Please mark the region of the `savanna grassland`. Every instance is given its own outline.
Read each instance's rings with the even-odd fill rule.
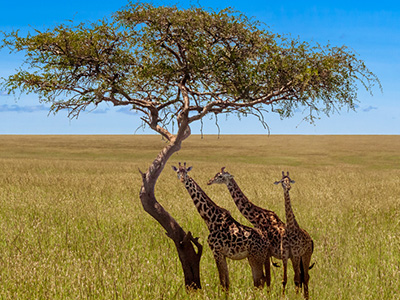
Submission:
[[[204,249],[201,265],[202,290],[187,296],[183,284],[183,276],[174,245],[157,222],[143,211],[138,195],[141,182],[138,168],[144,171],[166,143],[158,136],[137,136],[0,136],[0,299],[225,299],[219,287],[217,270],[210,251],[206,243],[207,229],[183,186],[177,179],[170,166],[181,161],[193,165],[192,176],[215,202],[229,210],[238,221],[249,225],[236,208],[225,185],[206,186],[206,182],[223,166],[232,174],[250,200],[256,204],[274,211],[284,220],[284,201],[282,188],[272,183],[280,179],[282,170],[288,171],[296,183],[292,185],[291,196],[294,212],[300,225],[307,230],[314,239],[315,249],[312,261],[317,263],[310,272],[310,299],[400,299],[400,136],[220,136],[190,137],[183,145],[182,150],[172,157],[159,179],[156,191],[158,200],[174,217],[184,229],[199,237]],[[228,299],[281,299],[281,268],[273,268],[271,293],[252,289],[251,269],[245,261],[229,261],[231,289]],[[286,299],[303,299],[295,294],[292,268],[290,263]]]

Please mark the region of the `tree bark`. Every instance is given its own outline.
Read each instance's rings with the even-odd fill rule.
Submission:
[[[166,230],[166,235],[173,240],[176,247],[183,271],[184,275],[185,286],[187,290],[192,289],[201,289],[200,276],[200,261],[202,253],[202,245],[198,242],[198,238],[193,238],[191,232],[186,233],[173,217],[166,211],[156,199],[154,192],[156,182],[161,172],[164,168],[166,163],[172,154],[180,150],[182,141],[186,136],[170,140],[170,142],[159,154],[150,166],[146,173],[141,172],[143,183],[140,192],[140,197],[143,208],[148,213]],[[197,247],[197,253],[195,250],[194,245]]]

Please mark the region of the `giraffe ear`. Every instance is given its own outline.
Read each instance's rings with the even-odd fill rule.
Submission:
[[[295,183],[295,181],[294,180],[290,180],[290,183]]]
[[[191,166],[187,168],[187,172],[190,172],[188,171],[192,170],[193,167]]]
[[[175,172],[179,170],[174,166],[172,166],[172,168]]]
[[[282,182],[280,181],[275,181],[274,184],[277,185]]]

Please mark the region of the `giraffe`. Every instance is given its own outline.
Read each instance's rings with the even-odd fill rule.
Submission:
[[[309,298],[308,284],[309,280],[308,270],[312,268],[313,264],[310,268],[311,255],[312,256],[314,246],[313,241],[308,233],[303,229],[299,225],[292,210],[289,192],[291,188],[291,183],[295,183],[289,176],[289,171],[286,176],[282,170],[282,180],[277,181],[273,184],[281,184],[284,191],[286,223],[286,233],[290,248],[290,258],[291,258],[295,274],[294,279],[296,286],[296,291],[297,293],[304,283],[304,295],[305,299]]]
[[[227,187],[237,207],[244,217],[256,227],[266,234],[271,244],[271,256],[280,259],[288,259],[290,251],[288,240],[285,233],[286,229],[286,225],[278,216],[275,212],[262,208],[249,201],[236,182],[233,175],[225,171],[225,166],[213,178],[209,180],[208,185],[215,184],[226,184]],[[282,292],[284,294],[287,281],[287,277],[282,280],[283,289]],[[287,267],[287,263],[283,264],[284,270],[283,274],[287,274],[286,267]]]
[[[178,178],[184,185],[191,197],[196,208],[206,224],[209,230],[208,243],[214,257],[218,270],[220,282],[225,291],[229,291],[229,273],[226,258],[237,260],[247,258],[252,270],[253,282],[255,287],[262,288],[266,282],[268,288],[270,285],[270,272],[269,268],[264,276],[263,264],[269,260],[270,252],[270,245],[266,236],[264,236],[260,230],[243,225],[238,222],[231,216],[230,212],[214,203],[193,179],[187,174],[193,167],[186,168],[186,162],[183,167],[180,162],[178,168],[172,165],[172,169],[177,173]]]

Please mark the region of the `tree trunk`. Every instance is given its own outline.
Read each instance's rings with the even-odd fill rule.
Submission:
[[[143,182],[140,192],[140,197],[144,210],[160,223],[160,224],[166,231],[167,236],[174,241],[183,270],[186,289],[201,289],[200,276],[200,261],[202,253],[202,245],[198,243],[198,238],[193,238],[191,232],[186,233],[177,222],[161,205],[155,198],[154,190],[156,182],[167,161],[172,155],[174,153],[180,150],[181,144],[181,140],[174,140],[162,150],[149,168],[146,173],[141,173]],[[197,253],[195,250],[193,245],[197,246]]]

